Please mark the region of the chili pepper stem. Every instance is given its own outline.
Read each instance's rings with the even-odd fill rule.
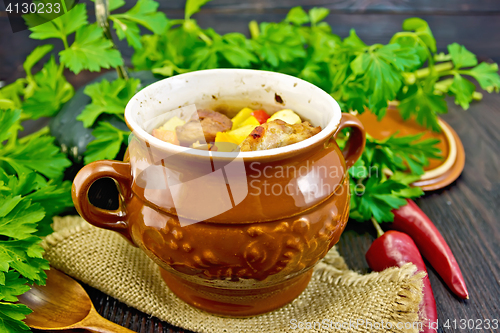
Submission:
[[[384,233],[384,232],[377,221],[372,217],[371,219],[372,223],[374,226],[377,232],[377,238],[381,237]]]

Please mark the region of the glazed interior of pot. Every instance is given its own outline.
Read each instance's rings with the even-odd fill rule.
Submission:
[[[315,126],[321,126],[322,131],[318,134],[301,142],[288,146],[265,151],[240,153],[242,158],[249,154],[270,155],[307,146],[317,141],[324,140],[332,135],[339,123],[341,116],[341,111],[337,102],[328,94],[319,88],[303,80],[283,74],[264,71],[236,69],[216,69],[193,72],[165,79],[146,87],[133,97],[126,107],[125,117],[129,126],[135,135],[157,147],[164,147],[175,153],[184,151],[185,147],[177,146],[163,142],[150,135],[152,129],[162,124],[151,121],[169,112],[193,104],[198,108],[210,108],[224,113],[231,116],[244,107],[263,109],[270,113],[287,108],[294,110],[304,119],[309,121]]]

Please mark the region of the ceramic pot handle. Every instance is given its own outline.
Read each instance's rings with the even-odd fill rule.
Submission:
[[[358,118],[348,113],[342,113],[342,117],[339,125],[336,131],[333,136],[335,138],[344,128],[351,127],[352,129],[350,136],[343,151],[343,155],[346,162],[346,167],[349,168],[356,162],[361,155],[364,149],[366,141],[366,133],[364,128],[362,124]]]
[[[124,201],[131,197],[132,191],[131,192],[132,179],[130,163],[107,160],[101,160],[89,164],[83,167],[76,176],[73,182],[72,189],[72,198],[75,206],[80,215],[88,222],[98,227],[115,231],[120,233],[132,242],[128,229],[128,216],[127,211],[124,205]],[[108,210],[99,208],[91,204],[88,198],[88,192],[92,184],[97,180],[103,178],[111,178],[117,182],[120,194],[118,210]]]

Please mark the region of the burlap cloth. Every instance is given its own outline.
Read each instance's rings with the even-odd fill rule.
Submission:
[[[422,298],[422,283],[423,273],[414,274],[416,270],[415,266],[408,264],[401,268],[391,268],[379,273],[361,275],[348,269],[343,259],[334,247],[315,268],[311,281],[305,291],[291,303],[275,311],[255,317],[241,319],[219,317],[191,307],[176,297],[166,286],[161,278],[158,268],[141,250],[130,245],[117,233],[93,227],[79,217],[54,218],[54,232],[41,243],[46,251],[45,256],[52,266],[134,308],[179,327],[197,332],[296,332],[304,329],[308,332],[419,332],[418,325],[412,323],[419,322],[418,305]]]

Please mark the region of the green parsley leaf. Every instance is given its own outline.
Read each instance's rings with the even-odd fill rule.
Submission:
[[[369,171],[365,163],[365,159],[361,158],[356,161],[352,167],[348,169],[348,171],[351,177],[358,179],[362,179],[370,177],[369,176]]]
[[[136,79],[117,79],[111,82],[105,79],[101,81],[87,86],[83,89],[85,94],[92,98],[92,103],[87,105],[82,112],[76,119],[82,121],[85,127],[91,127],[102,113],[119,115],[123,115],[126,105],[136,92],[140,84],[140,80]]]
[[[352,61],[350,66],[354,74],[361,76],[361,79],[366,82],[367,95],[369,96],[369,107],[373,113],[377,114],[379,118],[385,114],[385,110],[387,106],[387,102],[394,99],[402,84],[402,77],[395,67],[391,65],[395,60],[387,61],[398,56],[394,53],[395,48],[400,47],[396,44],[388,44],[376,50],[369,50],[359,55]]]
[[[29,173],[35,171],[49,178],[59,178],[63,172],[71,163],[62,152],[61,153],[59,148],[54,145],[54,137],[44,136],[39,137],[34,137],[24,144],[16,143],[11,146],[0,147],[0,167],[5,169],[10,168],[19,175]]]
[[[412,174],[407,173],[398,171],[393,174],[390,178],[391,180],[396,181],[407,186],[407,188],[396,191],[393,191],[393,195],[403,198],[418,198],[424,194],[423,190],[419,187],[411,187],[410,184],[420,179],[420,175]]]
[[[72,184],[70,181],[66,181],[59,183],[51,179],[47,184],[39,188],[34,192],[26,195],[26,198],[31,200],[33,204],[34,203],[39,203],[43,207],[46,214],[51,217],[59,214],[66,210],[66,208],[73,206],[72,202],[71,193],[71,188]]]
[[[13,302],[17,302],[18,300],[17,296],[22,294],[31,289],[26,283],[28,282],[26,279],[20,278],[20,274],[16,272],[11,270],[5,274],[5,281],[2,283],[0,283],[0,300],[3,301]]]
[[[451,57],[453,63],[457,69],[464,67],[469,67],[477,65],[477,59],[475,55],[469,51],[463,46],[456,43],[448,45],[448,51]]]
[[[43,40],[51,38],[58,38],[66,41],[66,37],[73,33],[82,27],[88,25],[87,14],[85,4],[78,4],[66,13],[50,21],[40,25],[33,26],[31,25],[38,24],[39,21],[36,14],[25,15],[23,16],[29,28],[32,32],[30,38]]]
[[[420,61],[408,70],[413,71],[421,66],[428,58],[427,47],[424,42],[423,46],[419,41],[419,37],[411,36],[401,35],[395,34],[392,38],[390,43],[397,43],[403,48],[411,49],[418,57]]]
[[[477,80],[480,85],[482,89],[484,89],[490,93],[494,92],[499,92],[500,86],[500,77],[498,73],[498,66],[496,63],[492,64],[484,63],[484,62],[469,70],[468,74],[472,76]]]
[[[330,11],[329,9],[325,8],[318,7],[314,7],[309,11],[309,15],[310,19],[312,25],[315,25],[326,18],[329,15]]]
[[[20,175],[20,179],[14,175],[8,175],[4,170],[0,168],[0,183],[7,185],[4,189],[0,188],[0,194],[6,197],[11,195],[16,196],[20,195],[23,196],[30,193],[38,187],[38,185],[36,182],[36,178],[37,174],[33,172],[32,173],[24,174]],[[6,212],[10,211],[14,207],[9,207],[11,208],[7,208]],[[4,216],[5,214],[0,211],[0,216]]]
[[[67,211],[68,208],[73,207],[73,202],[71,196],[72,181],[65,181],[61,183],[56,180],[51,180],[46,184],[45,184],[34,192],[25,196],[33,202],[41,205],[45,212],[45,217],[38,223],[36,235],[42,237],[46,236],[53,232],[51,225],[53,221],[52,217]]]
[[[396,133],[383,140],[378,140],[368,136],[366,146],[366,153],[369,158],[370,165],[375,165],[382,170],[386,168],[394,172],[401,170],[406,170],[408,166],[413,174],[420,175],[424,173],[423,167],[428,166],[428,158],[441,159],[440,150],[434,146],[440,141],[436,139],[431,139],[421,140],[423,133],[405,136],[398,136],[398,133]]]
[[[304,67],[301,71],[297,76],[314,84],[322,88],[327,88],[330,86],[330,82],[322,74],[324,73],[326,65],[322,64],[312,61],[308,61]]]
[[[114,28],[119,39],[120,40],[126,39],[128,44],[135,49],[141,48],[140,34],[140,30],[138,25],[134,22],[116,17],[116,15],[112,15],[109,17],[113,23],[113,28]]]
[[[345,46],[353,50],[360,50],[366,48],[367,46],[357,35],[354,29],[351,29],[350,32],[349,36],[344,39],[343,42],[344,46]]]
[[[224,36],[217,35],[212,29],[205,32],[213,39],[211,45],[195,49],[191,56],[191,65],[190,69],[194,70],[205,69],[220,67],[231,67],[248,68],[253,63],[258,62],[257,58],[253,53],[249,51],[245,36],[239,33],[231,33]]]
[[[456,74],[454,77],[453,82],[449,89],[455,96],[455,104],[459,105],[465,110],[469,109],[469,105],[472,100],[473,96],[473,92],[475,91],[475,85],[471,82],[459,74]]]
[[[42,257],[43,249],[39,246],[40,238],[31,235],[36,231],[36,223],[42,220],[45,215],[44,211],[40,204],[36,203],[32,203],[30,199],[10,194],[6,196],[3,193],[0,197],[0,207],[3,207],[0,219],[0,235],[6,236],[0,239],[0,274],[5,282],[4,273],[8,272],[10,267],[32,282],[42,283],[46,277],[43,270],[48,268],[48,264]]]
[[[9,138],[16,132],[17,134],[17,126],[13,126],[19,121],[21,114],[21,110],[7,110],[0,112],[0,143],[4,142]]]
[[[202,41],[199,37],[199,33],[203,33],[202,29],[198,26],[194,20],[188,20],[190,21],[185,21],[183,25],[179,27],[169,31],[163,40],[159,42],[165,46],[163,51],[165,58],[170,60],[178,66],[182,68],[191,68],[192,55],[193,51],[200,48],[204,48],[208,46],[207,42]]]
[[[8,175],[0,168],[0,181],[8,185],[5,190],[0,189],[0,195],[6,197],[10,196],[21,197],[31,200],[32,204],[38,203],[43,207],[45,214],[45,219],[50,220],[48,224],[39,223],[37,235],[40,235],[40,229],[41,227],[50,229],[50,225],[52,217],[63,212],[69,207],[73,206],[71,195],[71,181],[66,181],[62,182],[58,179],[52,179],[41,184],[36,179],[40,176],[34,172],[26,174],[21,174],[17,176],[12,175]],[[4,216],[1,212],[0,216]]]
[[[168,23],[168,21],[164,13],[157,11],[159,4],[152,0],[139,0],[133,8],[122,14],[114,14],[109,17],[113,22],[113,26],[115,29],[120,40],[127,39],[128,44],[132,46],[136,49],[141,47],[140,38],[140,32],[138,24],[145,27],[156,34],[163,34]]]
[[[16,333],[26,331],[30,332],[30,328],[21,320],[24,320],[26,316],[32,312],[28,307],[22,304],[15,304],[0,302],[0,331],[7,333]]]
[[[159,5],[156,1],[150,0],[139,0],[133,8],[122,14],[118,14],[114,16],[125,19],[139,24],[145,27],[151,31],[156,34],[163,34],[168,23],[168,21],[164,13],[160,12],[156,12]]]
[[[303,45],[303,38],[297,34],[293,27],[287,24],[279,23],[264,23],[266,22],[260,24],[260,33],[258,37],[251,40],[251,49],[256,52],[261,59],[269,64],[273,67],[277,67],[284,64],[301,58],[305,58],[307,54]]]
[[[237,67],[246,68],[250,67],[252,63],[257,63],[258,61],[257,57],[253,53],[248,50],[249,46],[246,39],[244,35],[239,33],[228,33],[222,37],[222,39],[217,47],[220,49],[218,51],[232,66]]]
[[[36,47],[27,57],[24,63],[23,62],[23,67],[28,76],[31,77],[32,75],[31,70],[35,64],[39,62],[45,55],[53,50],[54,46],[50,44],[44,44],[46,45],[41,45]]]
[[[21,108],[22,104],[22,98],[21,98],[24,93],[25,85],[26,80],[21,78],[10,84],[1,88],[0,91],[0,109],[4,109],[4,110]]]
[[[161,67],[151,69],[154,74],[164,75],[162,76],[168,77],[172,76],[176,73],[182,74],[181,73],[189,72],[189,70],[187,69],[182,69],[177,66],[170,60],[164,60],[161,65]]]
[[[393,193],[408,188],[405,184],[389,179],[382,181],[382,178],[378,177],[371,177],[359,188],[362,188],[362,192],[357,192],[352,195],[356,203],[355,210],[357,214],[353,215],[362,221],[368,220],[373,216],[377,222],[384,222],[393,221],[394,217],[392,210],[407,204],[405,199],[394,195]]]
[[[39,237],[32,237],[21,240],[10,240],[0,241],[0,260],[9,267],[19,272],[24,277],[28,279],[32,283],[37,283],[41,284],[45,281],[46,277],[44,270],[48,270],[50,267],[47,261],[42,258],[43,249],[39,244],[41,241]]]
[[[6,207],[2,208],[2,213],[0,216],[0,235],[22,240],[30,237],[36,230],[36,222],[38,222],[44,217],[45,213],[40,205],[32,205],[31,200],[24,199],[20,196],[9,196],[0,198],[0,199]]]
[[[121,130],[106,122],[100,122],[92,134],[96,139],[88,144],[84,159],[85,164],[91,163],[91,162],[104,159],[112,159],[116,157],[120,150],[123,144],[127,142],[130,132]]]
[[[80,27],[76,32],[75,41],[70,48],[64,50],[59,53],[61,61],[71,70],[76,74],[85,69],[92,71],[98,71],[102,68],[106,68],[115,67],[123,65],[123,60],[119,51],[113,48],[113,43],[109,40],[103,38],[103,32],[101,28],[94,24]]]
[[[369,220],[373,217],[377,222],[393,221],[392,211],[406,204],[406,199],[420,197],[423,193],[422,189],[410,186],[418,179],[423,172],[423,167],[428,164],[428,158],[440,158],[440,152],[435,145],[440,141],[433,139],[421,140],[423,133],[409,136],[398,136],[397,133],[383,140],[378,140],[368,136],[365,149],[361,158],[349,170],[349,174],[353,178],[350,184],[351,196],[350,210],[351,208],[351,218],[361,221]],[[345,145],[347,137],[341,137],[337,139],[340,148]]]
[[[212,0],[188,0],[186,1],[185,12],[185,19],[188,20],[191,16],[199,11],[202,6],[211,1]]]
[[[67,102],[74,94],[74,88],[69,84],[64,76],[60,74],[59,69],[53,56],[49,60],[40,71],[33,77],[31,83],[33,85],[26,88],[25,102],[23,104],[23,113],[31,119],[37,119],[41,117],[49,117],[55,115],[60,109],[63,103]]]
[[[418,36],[427,46],[433,52],[437,52],[436,41],[430,28],[427,22],[422,19],[418,18],[409,18],[404,21],[402,26],[403,30],[410,31],[414,31]]]
[[[151,69],[157,66],[162,66],[164,60],[171,60],[166,58],[165,53],[166,46],[165,45],[165,36],[153,35],[143,35],[141,38],[141,48],[136,49],[132,57],[132,63],[137,70],[142,70]],[[170,29],[166,35],[173,33]]]
[[[395,43],[389,45],[397,45],[397,47],[391,47],[392,54],[386,54],[386,60],[392,64],[401,71],[409,70],[417,66],[421,65],[420,59],[415,49],[407,47],[402,46],[396,43]]]
[[[322,62],[328,64],[331,62],[332,58],[338,51],[342,42],[339,36],[325,31],[317,27],[312,27],[311,30],[312,33],[306,38],[308,46],[309,46],[307,50],[311,60],[315,62]]]
[[[293,7],[288,13],[285,19],[286,22],[289,22],[299,26],[310,22],[310,20],[309,15],[305,12],[301,6],[296,6],[298,7]]]
[[[447,113],[447,105],[443,96],[436,95],[427,87],[423,87],[419,85],[413,85],[408,90],[407,94],[405,94],[398,107],[398,108],[404,120],[408,119],[413,115],[418,123],[437,132],[441,131],[437,118],[437,113]]]
[[[113,11],[121,7],[122,7],[127,3],[123,0],[110,0],[109,3],[109,11]]]

